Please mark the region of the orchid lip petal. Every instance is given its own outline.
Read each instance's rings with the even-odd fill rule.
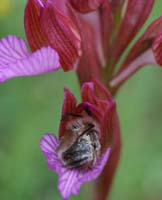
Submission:
[[[75,195],[79,193],[81,185],[86,182],[93,180],[100,176],[103,180],[103,172],[105,171],[105,167],[109,165],[109,158],[111,158],[111,164],[115,167],[118,161],[120,151],[119,147],[114,158],[111,156],[114,149],[119,144],[120,140],[119,122],[117,116],[115,103],[110,94],[100,82],[93,77],[91,82],[85,83],[83,84],[81,93],[82,99],[81,103],[79,105],[76,100],[72,93],[67,89],[64,90],[65,96],[62,111],[63,115],[66,112],[70,112],[70,118],[63,119],[60,124],[64,129],[61,133],[61,137],[59,132],[60,141],[54,135],[50,134],[46,134],[42,137],[40,145],[41,149],[47,160],[48,167],[57,173],[59,177],[57,186],[60,193],[64,200],[69,198],[71,195]],[[93,159],[93,162],[90,162],[88,166],[84,168],[71,168],[67,165],[65,165],[66,161],[62,161],[62,153],[68,149],[75,142],[77,138],[73,134],[73,128],[71,129],[69,125],[71,122],[71,120],[76,120],[75,116],[76,117],[80,117],[76,119],[86,120],[89,119],[98,130],[100,146],[100,152],[96,155],[96,159]],[[110,177],[106,177],[104,185],[106,185],[101,187],[99,186],[97,190],[103,191],[105,196],[106,195],[110,186],[110,182],[111,182],[116,168],[112,169],[108,167],[108,171],[104,174],[108,173]],[[100,113],[100,120],[95,116],[99,115],[96,113]],[[106,140],[102,140],[103,135]],[[99,90],[101,90],[101,94],[100,96]],[[85,96],[82,94],[85,92]]]
[[[29,54],[26,46],[23,40],[16,37],[17,36],[11,36],[11,35],[7,37],[0,40],[0,68],[5,67],[11,62],[14,62],[20,59],[27,57]]]
[[[86,182],[96,179],[99,176],[103,169],[109,157],[110,153],[110,148],[108,148],[103,155],[99,158],[98,159],[92,169],[82,170],[68,170],[66,169],[62,170],[60,174],[58,175],[60,176],[58,184],[59,189],[65,199],[67,199],[69,198],[71,194],[75,195],[79,193],[81,185]]]
[[[3,38],[0,42],[0,82],[4,82],[8,79],[20,76],[29,76],[36,75],[49,72],[52,71],[58,70],[60,67],[59,59],[58,55],[52,48],[48,47],[44,47],[30,55],[27,51],[27,49],[23,40],[18,38],[14,36],[8,36],[7,38]]]
[[[75,169],[68,169],[67,167],[63,166],[57,155],[57,147],[59,143],[58,139],[52,134],[45,134],[42,138],[40,143],[40,147],[43,153],[47,159],[48,165],[51,169],[57,172],[59,176],[58,184],[58,188],[61,194],[64,199],[68,199],[71,195],[75,195],[79,193],[81,185],[86,182],[95,179],[99,176],[103,169],[110,155],[110,148],[106,148],[108,149],[103,153],[101,157],[97,158],[96,162],[95,163],[91,169],[81,169],[83,170]]]
[[[54,171],[58,172],[59,169],[62,164],[58,158],[57,151],[56,153],[57,149],[58,145],[59,145],[59,141],[55,135],[53,134],[47,133],[49,134],[46,134],[41,138],[40,143],[40,147],[43,153],[47,159],[47,163],[49,168]]]

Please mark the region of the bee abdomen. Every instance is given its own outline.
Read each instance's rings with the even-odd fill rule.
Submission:
[[[88,162],[92,161],[93,158],[92,153],[92,146],[88,143],[86,139],[82,138],[79,139],[81,140],[76,141],[71,147],[62,154],[62,158],[66,164],[67,166],[72,167],[82,167],[82,166],[87,164]]]
[[[70,169],[70,167],[73,168],[79,168],[84,166],[88,164],[89,162],[89,157],[88,156],[84,156],[83,158],[78,157],[77,160],[72,160],[67,163],[67,164],[69,167]]]

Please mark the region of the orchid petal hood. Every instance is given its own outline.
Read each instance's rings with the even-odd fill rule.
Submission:
[[[70,18],[63,12],[55,7],[55,3],[49,0],[44,1],[34,0],[28,0],[26,6],[24,19],[25,29],[29,44],[32,50],[34,51],[38,49],[43,46],[50,46],[55,49],[58,53],[60,57],[60,62],[62,66],[65,71],[73,69],[73,65],[81,55],[81,40],[79,32],[77,28]]]

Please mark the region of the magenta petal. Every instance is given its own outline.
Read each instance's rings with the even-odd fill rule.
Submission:
[[[3,82],[11,78],[21,76],[29,76],[36,75],[48,72],[57,70],[60,66],[58,54],[51,48],[50,47],[44,48],[44,47],[30,55],[27,51],[24,41],[14,36],[8,36],[8,37],[1,40],[0,41],[0,82]]]
[[[45,156],[48,155],[55,154],[57,146],[58,146],[59,142],[55,135],[51,134],[45,134],[42,138],[40,142],[40,147]]]
[[[108,148],[104,154],[99,158],[98,159],[92,169],[82,170],[71,170],[64,167],[60,168],[59,172],[59,178],[58,187],[61,194],[64,199],[68,199],[71,195],[75,195],[79,193],[81,185],[86,182],[96,179],[99,176],[103,169],[109,157],[110,153],[110,148]]]
[[[57,170],[61,167],[61,163],[59,159],[58,158],[56,150],[58,146],[59,142],[57,138],[54,134],[46,134],[41,138],[40,143],[40,147],[47,160],[47,161],[49,168],[50,168],[55,171],[59,171]]]
[[[0,70],[2,67],[6,67],[9,64],[15,62],[20,59],[27,57],[29,54],[26,46],[24,41],[23,40],[18,38],[15,36],[9,36],[0,40]]]
[[[82,170],[70,169],[67,168],[61,164],[61,162],[58,157],[57,152],[57,147],[59,143],[58,139],[52,134],[45,134],[42,138],[40,142],[40,147],[43,153],[47,159],[48,165],[51,169],[57,172],[59,176],[58,184],[58,188],[63,198],[64,199],[68,199],[71,195],[75,195],[79,193],[81,185],[86,182],[96,179],[101,173],[109,157],[110,153],[110,148],[109,148],[104,152],[102,156],[98,158],[96,162],[92,167],[91,169]]]

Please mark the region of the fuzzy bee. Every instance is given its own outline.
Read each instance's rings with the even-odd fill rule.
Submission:
[[[100,151],[99,132],[99,128],[96,122],[93,121],[92,118],[88,117],[76,117],[76,118],[68,123],[66,129],[67,131],[64,137],[61,138],[60,144],[57,150],[58,154],[64,165],[70,168],[81,168],[88,167],[94,162],[95,162],[97,156],[99,155]]]

